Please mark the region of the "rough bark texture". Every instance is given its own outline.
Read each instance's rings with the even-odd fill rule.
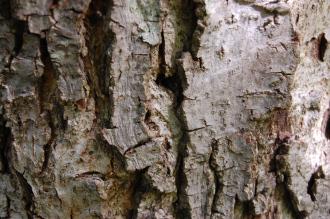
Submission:
[[[330,0],[8,0],[0,0],[0,212],[0,218],[211,218],[215,219],[240,218],[330,218],[330,51]]]

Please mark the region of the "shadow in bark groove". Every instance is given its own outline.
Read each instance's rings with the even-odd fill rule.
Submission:
[[[277,181],[275,191],[275,197],[278,202],[283,202],[286,209],[293,217],[299,219],[308,217],[308,213],[304,211],[299,211],[297,204],[297,200],[294,194],[289,187],[291,179],[289,178],[291,177],[289,172],[283,171],[288,164],[284,160],[279,158],[288,154],[290,147],[288,138],[281,139],[278,137],[275,141],[275,146],[276,148],[274,152],[272,160],[270,162],[270,171],[275,173],[277,176]]]
[[[218,197],[223,188],[223,185],[220,180],[221,178],[218,174],[216,170],[216,158],[214,155],[215,151],[217,150],[217,146],[218,142],[216,139],[213,139],[211,143],[211,147],[212,149],[209,161],[209,166],[211,170],[213,173],[215,184],[215,191],[214,196],[212,202],[211,209],[211,213],[218,213],[216,209],[216,205],[219,198],[220,197]]]
[[[40,48],[41,60],[44,66],[43,74],[39,81],[39,93],[38,93],[40,109],[40,113],[47,112],[47,119],[49,126],[51,130],[51,134],[50,138],[47,143],[43,146],[44,152],[44,161],[41,170],[42,174],[47,168],[49,164],[49,161],[52,150],[53,144],[56,139],[59,132],[64,132],[66,128],[66,122],[64,118],[63,111],[63,106],[61,106],[58,94],[57,81],[58,76],[54,68],[48,49],[46,38],[40,38]]]
[[[0,114],[0,161],[2,166],[1,167],[0,171],[4,173],[10,173],[9,159],[8,158],[9,153],[9,149],[11,142],[11,132],[9,128],[7,127],[6,126],[6,121],[3,115],[4,114]]]
[[[87,80],[92,92],[92,95],[95,101],[97,111],[95,112],[101,127],[106,128],[113,128],[111,122],[111,118],[113,111],[113,107],[114,101],[113,101],[110,87],[113,86],[114,82],[109,73],[110,71],[111,53],[107,52],[111,49],[112,44],[115,39],[114,34],[108,24],[110,20],[110,12],[112,9],[113,2],[110,0],[93,0],[90,5],[85,18],[84,23],[87,30],[85,34],[86,44],[88,48],[88,55],[83,58],[87,73]]]
[[[32,219],[35,218],[34,215],[34,208],[35,210],[34,201],[34,195],[31,187],[25,178],[24,175],[16,171],[15,170],[15,174],[17,177],[22,189],[23,189],[23,199],[25,202],[25,209],[27,213],[28,219]]]
[[[324,33],[320,34],[320,35],[318,39],[319,46],[318,51],[318,57],[320,61],[324,62],[324,57],[328,44],[328,42],[326,38],[325,39],[325,34]]]
[[[173,75],[169,76],[166,76],[165,50],[165,45],[164,34],[162,30],[161,34],[162,38],[162,42],[159,47],[159,73],[156,80],[156,84],[163,87],[174,94],[174,98],[173,105],[176,116],[180,122],[182,134],[178,147],[179,148],[177,162],[176,170],[175,171],[176,175],[176,179],[177,195],[178,199],[174,206],[176,210],[176,214],[178,218],[191,218],[190,212],[187,199],[187,194],[185,194],[185,189],[187,185],[187,181],[184,172],[184,157],[186,157],[186,146],[189,141],[189,137],[186,131],[187,127],[183,110],[182,109],[182,102],[184,98],[183,94],[185,81],[184,71],[179,69],[178,64],[175,64],[175,69]]]
[[[316,200],[316,199],[315,195],[317,191],[316,190],[316,183],[317,179],[324,179],[325,177],[324,173],[322,169],[322,166],[320,166],[312,175],[308,183],[307,192],[310,196],[312,201],[315,202]]]
[[[247,219],[251,219],[255,218],[255,217],[252,211],[252,205],[251,201],[240,201],[236,194],[234,208],[234,212],[235,218]]]
[[[135,174],[135,181],[133,187],[133,207],[129,212],[127,216],[127,219],[136,219],[138,214],[138,210],[140,202],[141,202],[142,196],[144,194],[151,190],[151,188],[149,184],[147,178],[146,180],[145,173],[147,172],[148,168],[147,166],[147,168],[140,170],[136,171]]]
[[[182,132],[182,135],[178,143],[178,150],[177,165],[175,169],[177,193],[177,200],[174,204],[177,218],[191,218],[191,210],[188,201],[188,197],[186,193],[187,181],[184,168],[184,161],[187,156],[187,146],[190,142],[185,114],[182,108],[182,103],[184,100],[184,91],[187,85],[185,74],[185,72],[177,58],[181,58],[183,52],[190,52],[195,60],[200,42],[200,37],[204,29],[202,25],[198,25],[198,20],[203,21],[203,17],[205,16],[205,12],[204,3],[201,1],[189,1],[185,0],[180,2],[181,4],[175,10],[177,19],[178,19],[183,23],[180,25],[186,25],[186,30],[175,36],[175,42],[179,41],[184,42],[181,48],[179,48],[175,55],[175,59],[172,64],[172,69],[166,69],[165,54],[166,53],[165,46],[164,32],[162,29],[161,34],[162,41],[159,47],[159,73],[156,80],[156,84],[163,87],[174,94],[174,98],[173,105],[176,116],[180,123],[180,128]],[[187,15],[186,11],[192,12]],[[201,64],[203,60],[199,60]]]
[[[328,139],[329,141],[330,137],[330,109],[328,109],[324,114],[323,118],[322,127],[322,131],[324,134],[327,140]]]
[[[11,69],[11,64],[13,60],[20,52],[22,48],[23,44],[23,35],[26,30],[27,30],[27,25],[26,21],[14,20],[15,38],[15,42],[12,54],[10,56],[7,64],[6,67],[8,67],[10,73]]]

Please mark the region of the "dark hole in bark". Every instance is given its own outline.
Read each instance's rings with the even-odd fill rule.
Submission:
[[[319,167],[316,172],[313,173],[308,183],[307,192],[310,195],[311,199],[313,202],[317,200],[316,199],[315,195],[317,191],[316,192],[317,187],[316,189],[316,183],[317,179],[323,179],[325,176],[323,172],[322,167]]]
[[[236,195],[235,199],[234,212],[234,218],[247,218],[247,216],[254,215],[252,203],[251,201],[243,201],[239,200],[238,196]]]
[[[177,72],[170,76],[166,76],[166,72],[165,51],[165,45],[164,34],[165,33],[161,32],[162,42],[159,46],[159,73],[156,79],[156,84],[160,85],[171,91],[175,94],[176,99],[174,103],[177,108],[181,103],[183,99],[183,90],[182,81],[178,72]]]
[[[23,33],[25,32],[26,28],[26,23],[23,21],[16,21],[15,26],[16,31],[15,32],[15,44],[14,48],[15,56],[19,53],[23,45]]]
[[[296,24],[299,22],[299,17],[300,19],[299,13],[296,18],[296,22],[295,20]]]
[[[23,174],[17,171],[15,171],[17,177],[23,191],[23,197],[22,197],[25,202],[25,209],[27,213],[27,218],[30,219],[34,218],[34,214],[33,213],[35,208],[34,203],[34,194],[31,186],[26,179]]]
[[[130,209],[126,218],[129,219],[136,219],[138,215],[138,211],[139,205],[144,194],[148,192],[150,192],[151,188],[145,175],[148,169],[148,166],[147,168],[140,170],[136,171],[135,179],[133,183],[133,190],[132,199],[133,197],[132,209]]]
[[[328,42],[326,38],[325,39],[325,35],[323,32],[319,37],[319,41],[318,56],[319,60],[323,62],[324,61],[324,57],[327,47]]]
[[[2,170],[0,168],[0,172],[9,173],[10,173],[9,162],[9,157],[8,159],[9,153],[9,148],[12,140],[11,137],[11,132],[10,128],[6,127],[6,122],[4,117],[1,113],[0,115],[0,161],[2,164],[3,165]]]
[[[58,5],[60,1],[61,0],[53,0],[52,5],[54,6],[58,6]]]
[[[328,139],[330,139],[330,121],[329,114],[327,120],[326,124],[325,133],[325,137]]]
[[[0,1],[0,8],[1,8],[0,12],[0,16],[4,17],[5,18],[9,19],[11,15],[10,14],[11,9],[10,6],[10,1]]]
[[[104,17],[106,14],[109,7],[110,2],[109,1],[95,0],[97,1],[92,1],[90,4],[88,12],[87,11],[88,17],[90,24],[95,25],[102,25],[101,23],[104,19]]]
[[[329,141],[330,137],[330,109],[328,109],[325,113],[324,115],[322,127],[322,131],[324,132],[326,139],[328,139]]]

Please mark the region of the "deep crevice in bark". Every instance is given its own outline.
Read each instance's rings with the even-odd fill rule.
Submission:
[[[277,183],[275,190],[277,200],[281,201],[282,202],[286,209],[286,211],[290,212],[290,214],[293,218],[298,219],[306,218],[306,212],[299,212],[296,207],[293,201],[292,195],[293,195],[292,193],[287,187],[286,183]]]
[[[298,219],[305,218],[309,215],[308,214],[306,211],[299,211],[297,207],[297,201],[295,200],[294,193],[288,188],[289,178],[290,177],[286,176],[284,178],[284,182],[280,183],[277,183],[276,188],[276,190],[280,190],[282,191],[280,197],[279,197],[285,204],[286,207],[287,205],[287,210],[289,210],[294,217],[294,218]]]
[[[240,218],[244,219],[253,218],[253,213],[251,203],[250,201],[243,201],[239,200],[239,199],[236,194],[234,208],[234,217],[236,218]]]
[[[176,116],[180,123],[182,135],[179,141],[178,150],[177,165],[175,169],[176,176],[177,200],[174,204],[177,218],[191,218],[191,210],[188,201],[188,197],[185,191],[187,186],[187,180],[184,171],[184,161],[187,154],[187,146],[190,142],[186,120],[182,107],[182,103],[184,99],[184,90],[187,85],[184,69],[181,67],[179,62],[173,63],[173,69],[170,69],[171,75],[167,76],[167,72],[165,58],[165,44],[164,33],[162,29],[161,35],[162,41],[159,47],[159,73],[156,80],[156,83],[170,91],[174,94],[174,98],[173,105]],[[190,52],[195,59],[197,59],[196,57],[200,42],[200,37],[204,30],[203,19],[206,15],[205,10],[204,3],[200,1],[183,1],[180,10],[191,10],[190,19],[186,20],[182,20],[184,25],[188,25],[187,32],[181,35],[175,37],[185,40],[183,46],[179,52],[175,55],[181,58],[182,52]],[[182,19],[181,11],[180,11],[175,15],[180,19]],[[203,60],[199,60],[200,64]]]
[[[22,48],[23,44],[23,35],[24,33],[27,29],[27,23],[24,21],[16,20],[15,23],[15,30],[16,28],[15,35],[15,42],[14,51],[14,55],[17,56]]]
[[[175,70],[173,75],[166,77],[165,72],[166,74],[165,51],[165,47],[164,32],[161,33],[162,38],[162,42],[159,47],[159,69],[160,71],[156,80],[156,83],[170,91],[174,94],[174,98],[173,105],[175,114],[179,121],[181,126],[182,134],[178,147],[179,148],[177,161],[176,172],[177,201],[174,206],[176,210],[176,214],[178,218],[191,218],[190,212],[187,199],[187,194],[185,194],[185,189],[187,185],[186,178],[184,172],[184,159],[186,152],[186,146],[189,141],[188,133],[186,132],[187,128],[185,118],[181,105],[184,98],[183,94],[184,88],[184,71],[180,71],[177,64],[175,66]]]
[[[12,54],[10,56],[6,67],[10,68],[9,69],[10,72],[11,70],[11,64],[13,60],[20,52],[23,46],[24,41],[23,40],[23,35],[25,31],[26,33],[27,28],[27,24],[25,21],[15,20],[14,20],[15,38],[15,42]]]
[[[218,200],[218,196],[221,191],[223,187],[223,186],[220,181],[220,177],[217,172],[216,169],[216,159],[214,156],[214,154],[217,149],[217,145],[218,143],[216,139],[213,139],[212,143],[211,141],[211,147],[212,149],[209,161],[209,166],[213,174],[215,186],[215,190],[212,202],[211,209],[211,214],[214,213],[218,213],[216,209],[217,202]]]
[[[133,198],[132,196],[133,202],[133,208],[128,212],[127,219],[137,219],[138,213],[139,204],[140,204],[142,197],[143,194],[147,193],[150,189],[150,184],[149,186],[148,181],[145,176],[146,171],[147,173],[148,167],[145,168],[141,170],[137,170],[135,173],[135,181],[133,187]]]
[[[109,27],[108,22],[110,19],[110,13],[113,3],[111,0],[93,0],[90,5],[85,18],[84,21],[86,29],[86,45],[88,48],[88,55],[83,58],[87,72],[88,72],[87,77],[96,105],[96,116],[102,128],[113,128],[111,122],[111,118],[113,111],[113,104],[114,102],[112,98],[111,89],[109,89],[114,83],[109,74],[109,67],[111,60],[110,50],[114,40],[114,34]]]
[[[6,213],[7,218],[11,218],[11,202],[10,198],[6,195],[7,206]]]
[[[325,137],[325,138],[329,140],[330,138],[330,109],[328,109],[324,114],[323,118],[322,127],[322,132],[324,133]]]
[[[317,191],[316,190],[316,183],[317,179],[324,179],[325,177],[324,173],[321,166],[316,170],[317,171],[312,174],[308,183],[307,192],[310,196],[312,201],[315,202],[316,200],[316,199],[315,195]]]
[[[58,6],[58,5],[61,0],[53,0],[52,2],[52,6]]]
[[[10,1],[8,0],[1,0],[0,3],[0,16],[2,16],[7,19],[9,19],[11,16],[11,8]]]
[[[324,62],[324,56],[327,49],[328,43],[327,39],[325,38],[325,34],[323,33],[319,35],[318,41],[319,45],[317,46],[319,47],[318,50],[318,57],[320,61]]]
[[[184,96],[183,97],[184,72],[179,70],[178,66],[175,64],[175,73],[168,77],[166,77],[165,48],[165,43],[163,30],[161,34],[162,38],[162,42],[159,47],[159,69],[160,71],[156,80],[156,83],[170,91],[174,94],[174,99],[173,103],[174,111],[181,125],[182,135],[179,141],[178,146],[179,149],[178,154],[176,170],[176,178],[177,196],[178,200],[175,204],[176,214],[178,218],[191,218],[190,213],[188,206],[187,196],[185,193],[185,189],[187,185],[186,178],[184,172],[184,159],[186,152],[186,146],[189,140],[188,133],[183,130],[187,130],[186,123],[183,111],[181,106]]]
[[[39,97],[40,113],[47,112],[47,120],[49,124],[51,130],[51,134],[50,138],[47,143],[43,146],[44,154],[44,161],[42,166],[41,173],[42,173],[47,169],[49,162],[50,156],[52,149],[52,145],[57,136],[56,132],[57,132],[55,125],[55,121],[56,117],[63,118],[63,112],[60,111],[60,108],[55,108],[55,104],[57,97],[56,98],[57,82],[57,76],[52,62],[48,50],[47,42],[45,38],[40,38],[40,46],[41,60],[44,66],[44,71],[39,83]],[[65,120],[59,119],[60,122],[65,124]],[[61,125],[60,127],[65,127],[65,125]]]
[[[20,173],[17,171],[15,171],[15,175],[16,175],[23,191],[23,199],[25,203],[25,209],[27,213],[28,219],[32,219],[35,218],[34,215],[34,207],[35,209],[34,202],[34,195],[31,187],[25,178],[22,173]]]
[[[6,127],[6,121],[3,115],[4,114],[0,114],[0,161],[2,165],[2,169],[0,169],[1,172],[6,173],[10,173],[10,166],[8,156],[9,151],[9,147],[11,143],[11,133],[10,128]]]
[[[194,12],[192,29],[194,30],[192,36],[191,35],[191,40],[189,44],[189,50],[196,61],[197,57],[197,53],[200,46],[200,41],[206,25],[205,19],[206,15],[206,10],[204,1],[197,0],[193,0],[192,7]],[[201,58],[197,58],[200,63],[202,66],[202,62]]]
[[[277,200],[284,202],[288,210],[290,211],[294,218],[306,218],[308,214],[306,211],[299,211],[297,205],[297,201],[294,194],[290,189],[289,186],[291,179],[290,173],[285,171],[287,164],[283,157],[287,155],[291,146],[288,143],[288,138],[282,139],[278,137],[275,141],[275,146],[276,148],[274,152],[273,158],[270,162],[270,171],[277,173],[277,181],[275,190],[277,191]]]

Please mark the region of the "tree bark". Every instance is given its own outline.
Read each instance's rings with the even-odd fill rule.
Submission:
[[[330,28],[330,0],[74,0],[0,0],[0,218],[197,218],[227,219],[278,218],[330,218],[330,54],[329,50]]]

